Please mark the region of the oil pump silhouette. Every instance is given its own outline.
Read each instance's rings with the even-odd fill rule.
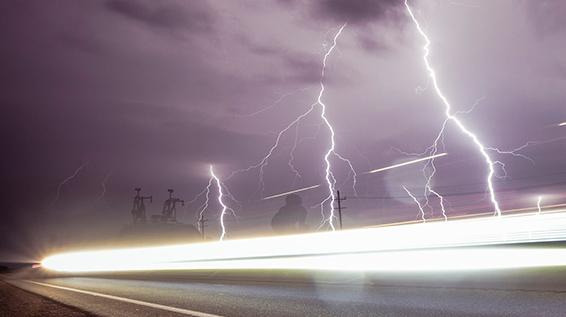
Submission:
[[[151,204],[152,200],[152,196],[144,196],[140,195],[141,188],[135,188],[136,194],[134,198],[133,205],[131,212],[133,217],[133,223],[135,224],[142,223],[146,223],[146,209],[144,201],[148,199]]]
[[[177,198],[172,197],[174,190],[172,189],[168,189],[169,194],[169,198],[164,202],[162,211],[161,220],[161,221],[166,222],[176,222],[176,204],[180,202],[183,207],[184,205],[184,200]]]

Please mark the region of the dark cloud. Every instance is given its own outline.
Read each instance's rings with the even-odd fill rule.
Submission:
[[[354,24],[362,24],[375,21],[395,19],[399,18],[399,9],[403,4],[403,2],[399,0],[322,0],[317,5],[315,9],[315,14],[342,22],[343,21]]]
[[[544,0],[538,1],[526,1],[526,9],[527,13],[535,27],[537,32],[541,35],[548,35],[566,29],[566,22],[564,18],[566,14],[566,2],[562,1]]]
[[[210,31],[214,20],[208,9],[202,2],[190,1],[177,2],[175,1],[138,1],[116,0],[110,0],[106,2],[106,7],[111,11],[123,16],[145,24],[148,26],[173,30],[183,29],[197,31]]]

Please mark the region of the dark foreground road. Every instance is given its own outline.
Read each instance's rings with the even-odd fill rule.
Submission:
[[[167,277],[150,279],[137,277],[69,277],[22,279],[13,279],[8,282],[21,288],[100,316],[197,316],[201,317],[224,316],[372,316],[523,316],[527,317],[546,316],[566,316],[566,290],[563,285],[564,275],[560,272],[538,275],[530,271],[528,279],[520,271],[509,275],[453,276],[415,280],[383,279],[376,283],[355,278],[348,282],[344,280],[329,282],[324,280],[304,282],[298,281],[241,280],[216,277],[203,279]]]

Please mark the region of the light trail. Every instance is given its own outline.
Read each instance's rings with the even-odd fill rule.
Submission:
[[[401,186],[410,197],[417,205],[420,211],[422,221],[425,222],[426,222],[425,215],[425,213],[422,206],[416,197],[404,186]]]
[[[404,166],[417,163],[420,162],[430,160],[436,158],[442,157],[447,155],[447,153],[439,153],[441,154],[437,154],[426,157],[413,160],[393,165],[377,169],[376,169],[366,172],[366,174],[369,174],[376,173]]]
[[[563,123],[559,123],[558,126],[566,126],[566,122],[561,122]]]
[[[440,88],[437,80],[436,73],[429,61],[430,47],[431,42],[429,38],[422,28],[419,22],[413,13],[411,8],[408,3],[408,0],[405,0],[404,4],[418,32],[425,41],[423,48],[424,53],[423,60],[429,76],[431,79],[435,92],[444,105],[446,119],[441,131],[435,140],[434,144],[435,148],[443,134],[446,122],[451,121],[455,123],[462,133],[469,137],[476,146],[483,157],[487,165],[489,171],[486,180],[488,185],[490,200],[495,210],[496,216],[501,216],[501,210],[498,202],[496,198],[493,182],[493,178],[495,174],[495,166],[496,164],[491,158],[487,152],[487,148],[483,145],[475,134],[466,128],[462,122],[457,117],[451,113],[451,104]]]
[[[295,235],[151,247],[85,251],[56,254],[45,258],[41,263],[45,269],[62,272],[97,272],[163,270],[241,269],[300,269],[370,271],[389,270],[467,270],[497,268],[566,265],[566,250],[541,247],[504,247],[508,245],[537,242],[562,241],[566,240],[566,208],[550,212],[535,213],[434,222],[385,227],[323,232]],[[487,248],[491,245],[500,245],[496,248]]]
[[[66,178],[60,183],[58,185],[55,197],[51,203],[51,205],[53,205],[59,200],[60,196],[60,192],[63,186],[67,184],[70,181],[77,177],[80,172],[84,169],[89,162],[87,161],[82,164],[75,170],[73,174]]]
[[[315,185],[302,188],[286,192],[278,194],[268,196],[262,199],[262,200],[266,200],[274,198],[276,198],[284,196],[295,193],[306,191],[312,189],[317,188],[321,186],[320,184],[316,185]]]

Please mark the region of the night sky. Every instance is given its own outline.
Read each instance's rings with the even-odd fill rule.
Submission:
[[[363,172],[408,160],[400,151],[415,153],[424,151],[433,141],[444,119],[444,109],[432,88],[422,61],[423,43],[400,0],[234,1],[72,1],[8,1],[0,3],[0,70],[2,122],[2,202],[0,228],[0,260],[35,260],[54,244],[113,237],[129,220],[133,187],[143,187],[143,193],[155,197],[148,213],[159,213],[168,188],[176,189],[175,196],[191,201],[208,183],[208,165],[213,164],[220,178],[259,162],[273,143],[277,133],[315,102],[319,89],[322,58],[341,24],[348,23],[328,61],[323,99],[336,133],[337,152],[350,159],[359,175],[355,198],[346,164],[333,160],[338,189],[347,197],[344,225],[353,227],[416,219],[418,209],[400,186],[407,186],[422,200],[423,184],[422,163],[370,175]],[[537,195],[543,195],[543,205],[566,203],[566,126],[557,126],[566,120],[566,1],[543,1],[421,1],[410,2],[432,42],[431,60],[437,70],[439,82],[457,112],[462,120],[488,146],[508,150],[532,141],[521,153],[531,158],[492,154],[506,164],[507,176],[495,182],[502,209],[534,207]],[[232,205],[239,216],[227,219],[228,239],[270,233],[269,222],[284,200],[260,200],[265,196],[324,182],[323,156],[329,144],[329,132],[316,111],[284,135],[265,169],[265,189],[258,191],[258,169],[238,174],[224,183],[241,203]],[[493,211],[486,194],[486,166],[473,145],[454,125],[448,124],[445,136],[447,156],[438,159],[434,187],[448,199],[448,215]],[[327,195],[323,186],[302,194],[313,231],[322,218],[317,204]],[[201,199],[180,209],[178,220],[194,224]],[[217,238],[219,206],[213,202],[207,212],[211,238]],[[295,139],[297,143],[294,164],[303,177],[296,177],[288,164]],[[432,199],[432,216],[439,216],[438,202]],[[81,167],[74,178],[58,186]]]

